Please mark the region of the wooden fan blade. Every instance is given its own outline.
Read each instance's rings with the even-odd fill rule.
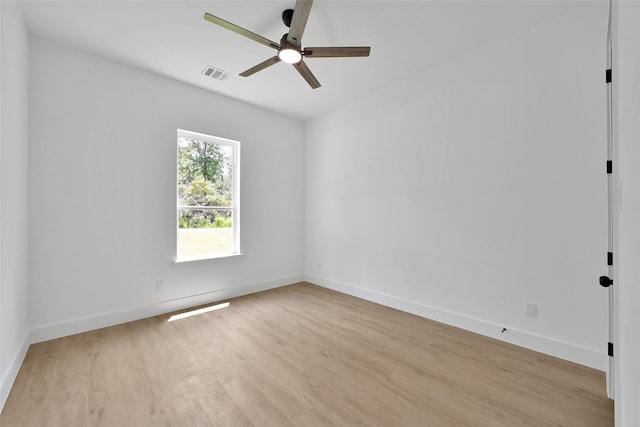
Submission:
[[[277,56],[273,56],[275,57],[270,58],[251,68],[239,74],[239,75],[243,77],[247,77],[260,71],[266,68],[279,62],[280,62],[280,58]]]
[[[321,85],[310,70],[305,63],[301,60],[300,62],[293,64],[293,65],[307,82],[313,89],[320,87]]]
[[[218,25],[229,30],[265,45],[275,49],[279,49],[280,45],[279,44],[261,36],[218,17],[205,12],[204,18],[208,21]]]
[[[321,57],[367,57],[370,53],[370,47],[360,46],[362,47],[308,47],[303,50],[303,55],[308,58]]]
[[[290,28],[288,33],[287,40],[297,46],[301,46],[301,42],[313,1],[314,0],[297,0],[291,22]]]

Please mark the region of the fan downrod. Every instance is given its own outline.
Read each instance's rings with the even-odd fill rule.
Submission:
[[[287,9],[283,11],[282,16],[282,20],[284,24],[286,27],[290,27],[294,11],[293,9]]]

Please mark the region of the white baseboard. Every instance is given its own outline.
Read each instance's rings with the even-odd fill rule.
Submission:
[[[88,331],[111,326],[201,305],[254,293],[295,283],[303,281],[304,275],[297,275],[273,279],[268,281],[221,289],[200,294],[188,296],[116,312],[105,313],[90,317],[82,318],[60,323],[36,327],[31,330],[31,343],[36,343]]]
[[[310,274],[305,274],[305,281],[340,292],[446,324],[546,354],[599,370],[605,371],[608,363],[608,357],[605,353],[563,341],[508,327],[505,333],[501,333],[502,325],[475,318],[459,313],[435,307],[341,282]]]
[[[20,368],[23,362],[30,344],[30,338],[28,330],[24,335],[20,345],[16,351],[6,372],[3,373],[2,378],[0,378],[0,413],[1,413]]]

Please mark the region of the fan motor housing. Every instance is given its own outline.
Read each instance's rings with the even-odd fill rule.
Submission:
[[[298,51],[301,51],[300,47],[296,44],[292,43],[288,40],[288,33],[283,35],[280,41],[280,48],[282,49],[287,48],[294,49]]]

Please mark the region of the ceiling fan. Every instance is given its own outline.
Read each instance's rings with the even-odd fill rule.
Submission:
[[[247,77],[281,61],[292,64],[312,88],[315,89],[321,86],[319,82],[304,62],[303,58],[326,57],[367,57],[370,53],[370,47],[311,47],[301,48],[301,42],[313,0],[297,0],[295,8],[283,10],[282,17],[285,26],[289,27],[289,32],[282,37],[279,44],[209,13],[205,13],[204,18],[209,21],[222,27],[272,48],[278,51],[277,55],[264,61],[257,65],[239,74],[243,77]]]

